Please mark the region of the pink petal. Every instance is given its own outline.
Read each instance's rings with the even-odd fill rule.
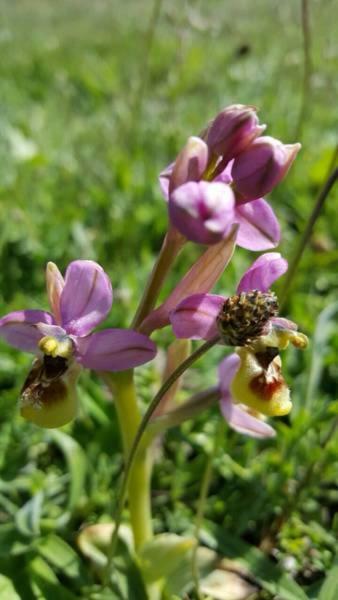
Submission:
[[[222,394],[229,394],[229,388],[233,378],[238,370],[240,363],[240,357],[236,353],[232,353],[232,354],[226,357],[220,364],[218,370],[219,380],[219,384]]]
[[[298,329],[298,325],[292,321],[288,319],[281,317],[273,317],[270,319],[270,323],[277,328],[283,329],[287,329],[293,331],[297,331]]]
[[[100,265],[92,261],[86,260],[78,260],[71,263],[67,268],[65,280],[65,286],[61,295],[61,300],[60,304],[62,320],[62,325],[67,331],[67,333],[79,336],[84,336],[91,332],[108,314],[111,308],[112,302],[112,290],[110,280]]]
[[[237,290],[238,293],[253,290],[258,290],[265,292],[269,290],[273,282],[283,275],[287,271],[288,265],[287,261],[283,258],[280,253],[272,252],[261,255],[251,266],[246,272],[240,281]]]
[[[170,315],[170,319],[175,335],[179,338],[202,339],[209,339],[217,334],[216,319],[226,299],[222,296],[207,294],[195,294],[182,301]]]
[[[231,428],[240,433],[248,435],[255,438],[268,438],[276,436],[273,428],[263,421],[251,415],[237,405],[233,404],[230,396],[223,396],[220,402],[221,406],[221,412]]]
[[[57,324],[61,324],[60,299],[62,291],[64,287],[64,279],[56,265],[52,262],[48,262],[46,270],[46,277],[47,293],[51,309]]]
[[[103,370],[116,371],[129,369],[148,362],[153,359],[156,354],[156,345],[146,336],[132,330],[118,329],[107,329],[107,330],[89,335],[87,338],[76,338],[75,341],[77,348],[77,359],[79,363],[88,368],[101,371]]]
[[[53,316],[47,312],[36,310],[22,310],[7,314],[7,315],[0,319],[0,334],[10,345],[25,351],[32,352],[36,352],[38,348],[38,342],[43,337],[43,333],[38,329],[37,324],[40,323],[44,323],[51,326],[54,322]]]
[[[267,250],[276,247],[280,240],[280,227],[277,219],[272,209],[264,199],[258,199],[244,204],[237,204],[235,208],[235,220],[240,226],[237,239],[237,244],[242,247],[250,250],[257,251]]]

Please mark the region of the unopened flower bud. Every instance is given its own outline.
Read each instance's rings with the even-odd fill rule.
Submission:
[[[265,129],[266,125],[260,125],[256,114],[256,110],[252,107],[239,104],[228,106],[218,114],[209,127],[205,136],[206,141],[211,152],[223,158],[222,162],[227,163],[245,149],[251,141],[261,134]]]
[[[199,181],[202,177],[207,165],[208,159],[208,148],[205,142],[198,137],[190,137],[186,144],[177,157],[169,180],[169,195],[178,187],[190,181]]]
[[[247,201],[260,198],[271,191],[285,176],[297,154],[301,147],[299,143],[288,145],[284,144],[278,140],[268,136],[264,136],[256,139],[242,152],[235,158],[232,169],[232,175],[235,191],[240,200]]]
[[[214,244],[221,241],[228,233],[234,221],[234,206],[235,202],[234,195],[230,187],[222,183],[202,182],[190,182],[182,185],[173,192],[169,199],[169,212],[171,220],[177,229],[190,240],[202,244]]]

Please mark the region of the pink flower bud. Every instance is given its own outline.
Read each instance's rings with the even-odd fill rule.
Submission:
[[[171,195],[169,199],[169,213],[172,222],[178,230],[190,240],[198,243],[207,244],[213,244],[222,240],[227,234],[231,226],[234,222],[234,206],[235,202],[234,195],[230,187],[222,183],[200,181],[202,182],[194,182],[190,181],[176,189]]]
[[[209,127],[206,134],[206,141],[211,152],[215,154],[223,157],[222,163],[225,164],[235,157],[247,147],[250,143],[254,139],[264,131],[266,127],[265,125],[260,125],[256,114],[256,110],[252,107],[239,104],[233,105],[226,108],[218,114]]]
[[[264,136],[256,139],[240,154],[235,158],[232,169],[232,176],[234,185],[234,189],[240,200],[248,201],[260,198],[271,191],[284,178],[297,154],[301,147],[299,143],[290,145],[286,145],[278,140],[268,136]]]
[[[186,144],[177,157],[169,180],[169,195],[178,187],[190,181],[199,181],[202,177],[207,165],[208,159],[208,148],[205,142],[198,137],[190,137]]]

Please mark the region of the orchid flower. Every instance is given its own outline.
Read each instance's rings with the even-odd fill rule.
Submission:
[[[147,336],[128,329],[107,329],[93,334],[93,329],[105,319],[110,311],[113,298],[112,288],[108,277],[100,265],[92,261],[84,260],[70,262],[64,279],[55,264],[48,262],[46,274],[48,296],[52,313],[36,310],[21,310],[10,313],[0,319],[0,335],[11,345],[22,350],[36,354],[37,358],[23,388],[21,396],[21,414],[29,420],[46,427],[60,426],[73,418],[77,411],[77,401],[75,397],[74,384],[81,367],[102,371],[118,371],[132,368],[152,360],[156,353],[156,346]]]
[[[297,331],[297,326],[286,319],[278,317],[278,305],[276,297],[269,290],[271,284],[287,270],[287,261],[278,253],[268,253],[261,256],[254,262],[241,279],[237,288],[237,295],[226,298],[220,295],[206,294],[196,294],[184,299],[170,315],[173,330],[177,338],[203,339],[207,340],[219,335],[221,342],[236,347],[236,360],[232,358],[231,369],[226,377],[225,388],[237,404],[244,404],[254,410],[269,416],[277,416],[287,414],[291,409],[290,393],[281,373],[281,363],[279,351],[286,348],[290,342],[296,347],[304,349],[307,345],[307,337]],[[232,385],[228,386],[230,372]],[[223,366],[222,374],[227,370]],[[223,414],[228,414],[223,407]],[[230,405],[226,404],[228,412]]]

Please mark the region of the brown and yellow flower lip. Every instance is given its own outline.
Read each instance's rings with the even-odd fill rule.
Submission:
[[[281,372],[281,359],[275,348],[271,351],[255,353],[250,347],[237,348],[237,353],[240,358],[240,366],[234,377],[230,386],[230,390],[235,402],[247,405],[250,408],[267,416],[281,416],[289,413],[292,407],[290,396],[290,391]]]
[[[282,416],[288,414],[292,407],[290,391],[282,373],[282,364],[279,352],[287,347],[291,342],[296,348],[305,349],[309,341],[305,335],[295,330],[274,327],[273,322],[268,333],[255,339],[251,344],[235,349],[240,359],[240,366],[234,377],[230,386],[230,390],[236,403],[241,403],[267,416]]]
[[[26,419],[40,426],[48,428],[60,427],[74,419],[78,411],[78,402],[76,390],[76,382],[81,368],[75,361],[59,356],[44,355],[35,359],[31,369],[25,381],[21,392],[20,401],[20,413]]]

